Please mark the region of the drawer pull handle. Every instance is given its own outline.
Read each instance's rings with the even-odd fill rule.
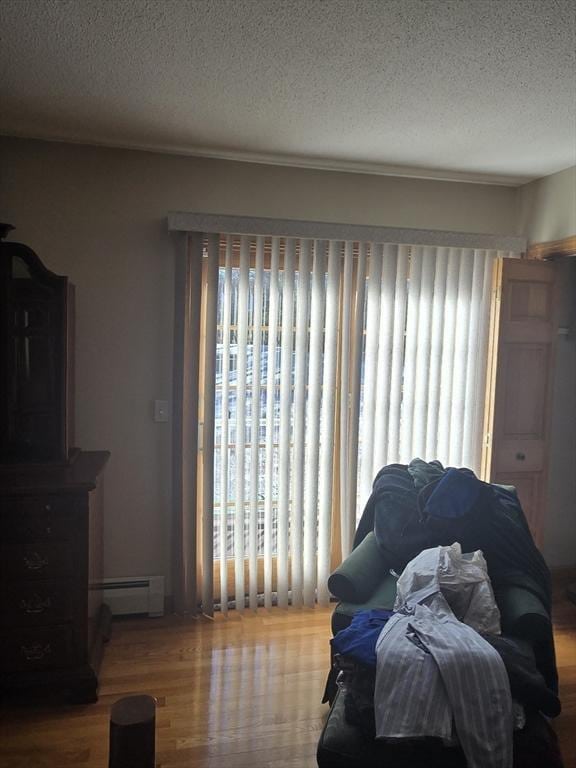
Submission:
[[[41,643],[35,643],[31,645],[22,645],[20,649],[22,654],[27,661],[38,661],[51,654],[52,650],[49,643],[43,646]]]
[[[521,452],[517,452],[516,455],[516,459],[520,461],[524,461],[526,457],[525,453]]]
[[[40,555],[38,552],[34,552],[28,556],[24,555],[24,562],[28,570],[35,571],[41,570],[48,564],[48,560]]]
[[[29,600],[21,599],[20,606],[21,610],[28,614],[40,614],[51,607],[51,601],[50,597],[45,598],[44,600],[39,596],[35,594]]]
[[[27,526],[24,530],[24,534],[28,537],[32,539],[38,537],[38,533],[42,536],[52,536],[52,527],[49,525],[43,525],[35,527],[31,526]]]

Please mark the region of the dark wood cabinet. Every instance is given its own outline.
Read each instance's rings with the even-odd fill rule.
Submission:
[[[95,701],[98,683],[97,676],[103,641],[108,635],[109,613],[102,602],[103,471],[110,454],[105,451],[85,452],[73,447],[73,289],[67,279],[47,271],[34,251],[19,243],[0,242],[0,689],[7,690],[47,687],[67,690],[72,701]]]
[[[0,241],[0,406],[0,463],[45,462],[66,461],[71,457],[73,436],[73,325],[74,289],[66,277],[56,275],[44,267],[37,255],[28,247],[20,243]]]
[[[46,685],[67,689],[74,700],[91,701],[96,699],[97,675],[103,641],[108,633],[109,614],[102,603],[102,473],[109,454],[105,452],[80,452],[70,465],[58,467],[2,467],[0,478],[0,683],[4,690]]]

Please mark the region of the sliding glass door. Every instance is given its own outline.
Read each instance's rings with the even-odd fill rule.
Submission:
[[[213,285],[204,284],[216,297],[216,347],[204,351],[214,357],[213,409],[214,451],[201,459],[213,463],[213,554],[215,566],[215,599],[224,610],[233,598],[237,607],[278,604],[308,605],[328,600],[326,581],[331,567],[349,552],[356,522],[370,493],[372,480],[380,467],[391,462],[407,463],[414,457],[480,470],[492,270],[496,251],[286,238],[223,235],[217,240]]]

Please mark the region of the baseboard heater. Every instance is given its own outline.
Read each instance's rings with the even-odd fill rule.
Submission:
[[[164,600],[165,596],[164,581],[164,576],[149,576],[147,577],[127,577],[111,579],[104,579],[102,583],[103,591],[103,600],[110,608],[113,615],[124,615],[145,614],[151,617],[164,616]]]

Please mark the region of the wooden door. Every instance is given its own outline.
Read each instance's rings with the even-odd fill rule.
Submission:
[[[555,267],[553,263],[516,259],[500,259],[496,266],[496,301],[494,305],[492,375],[489,379],[489,411],[487,421],[487,436],[483,475],[493,482],[515,486],[537,546],[542,547],[545,516],[547,462],[549,454],[549,429],[556,328],[555,315]]]

